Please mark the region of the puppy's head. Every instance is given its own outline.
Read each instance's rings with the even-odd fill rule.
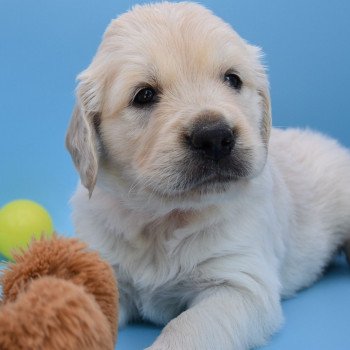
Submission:
[[[264,69],[260,62],[260,50],[249,45],[234,32],[227,24],[199,5],[188,3],[165,3],[140,6],[112,21],[106,32],[98,51],[90,66],[78,76],[77,102],[67,136],[67,145],[84,184],[91,194],[97,178],[103,179],[106,174],[112,174],[116,185],[163,196],[176,196],[195,192],[203,193],[222,191],[235,182],[252,178],[260,173],[265,163],[271,122],[268,82]]]

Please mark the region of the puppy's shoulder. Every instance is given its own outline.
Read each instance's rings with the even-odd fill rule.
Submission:
[[[300,160],[301,157],[323,159],[330,157],[334,158],[334,156],[341,156],[350,157],[349,152],[346,148],[342,146],[334,139],[319,132],[308,129],[289,128],[285,129],[279,129],[273,128],[271,134],[270,145],[269,150],[272,155],[277,158],[284,157],[288,154],[290,159],[295,157]]]
[[[324,188],[324,192],[330,191],[336,182],[340,187],[349,185],[350,165],[350,154],[349,150],[339,144],[336,140],[317,132],[307,129],[291,129],[284,130],[272,129],[269,151],[269,158],[279,169],[289,181],[295,182],[295,186],[299,188],[313,188],[316,183],[320,188]]]

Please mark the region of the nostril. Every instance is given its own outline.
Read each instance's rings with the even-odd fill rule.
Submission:
[[[191,147],[197,151],[200,151],[207,158],[218,160],[230,154],[235,142],[234,135],[232,131],[226,123],[218,122],[214,123],[201,123],[196,126],[193,131],[189,138],[190,143]]]
[[[231,138],[227,138],[223,139],[221,144],[223,148],[224,147],[229,147],[233,146],[233,137]]]

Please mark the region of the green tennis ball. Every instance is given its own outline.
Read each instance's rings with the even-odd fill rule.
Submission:
[[[33,237],[34,238],[40,238],[42,235],[49,236],[53,235],[53,225],[52,220],[49,214],[41,205],[29,200],[16,200],[5,205],[0,211],[0,253],[8,259],[12,259],[12,250],[20,248],[27,248]]]

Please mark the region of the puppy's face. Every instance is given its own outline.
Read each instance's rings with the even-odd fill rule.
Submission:
[[[90,67],[79,76],[78,101],[67,136],[67,145],[79,171],[84,185],[92,192],[98,174],[112,173],[118,186],[122,185],[140,191],[167,196],[174,196],[196,192],[204,193],[221,191],[237,181],[254,177],[261,171],[265,163],[271,119],[268,85],[264,70],[259,60],[259,50],[243,41],[230,27],[201,6],[187,3],[164,3],[137,7],[112,22],[106,32],[102,43]]]

